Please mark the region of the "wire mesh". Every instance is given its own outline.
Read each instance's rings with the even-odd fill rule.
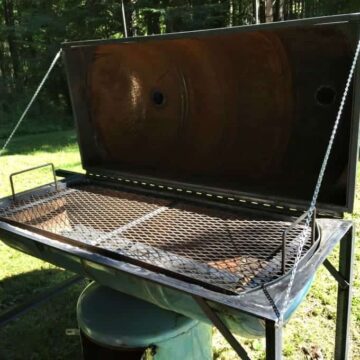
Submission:
[[[246,215],[190,205],[181,201],[177,202],[115,190],[93,185],[77,185],[48,194],[38,195],[34,193],[25,199],[16,200],[6,207],[0,208],[0,217],[7,219],[127,256],[137,260],[145,265],[147,264],[192,278],[228,291],[239,293],[271,281],[282,275],[282,248],[284,231],[290,226],[292,222],[271,220],[264,218],[252,218]],[[298,242],[298,236],[305,226],[300,222],[291,228],[286,237],[286,247],[285,270],[289,271],[294,263]],[[311,246],[310,231],[303,251],[304,255]]]

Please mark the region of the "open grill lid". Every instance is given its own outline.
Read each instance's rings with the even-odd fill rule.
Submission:
[[[86,170],[97,173],[111,172],[137,179],[151,179],[163,184],[180,183],[185,187],[238,195],[249,194],[259,199],[280,201],[305,207],[310,201],[350,68],[359,34],[359,14],[271,24],[117,40],[93,41],[64,44],[64,53],[83,166]],[[359,105],[358,76],[348,97],[319,198],[318,209],[339,212],[353,210],[358,135]]]

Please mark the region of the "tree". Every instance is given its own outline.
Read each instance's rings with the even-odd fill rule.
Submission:
[[[39,82],[54,55],[63,41],[102,38],[118,38],[124,36],[121,0],[56,0],[1,0],[0,6],[0,137],[6,134],[6,126],[10,126],[16,119]],[[129,36],[144,35],[247,24],[275,21],[313,16],[320,16],[359,10],[360,0],[123,0],[126,12],[126,20]],[[41,127],[45,129],[67,126],[71,123],[71,114],[70,103],[63,69],[59,65],[52,75],[50,81],[41,93],[39,101],[31,113],[31,120],[40,126],[28,126],[28,132]],[[19,131],[27,131],[22,127]]]

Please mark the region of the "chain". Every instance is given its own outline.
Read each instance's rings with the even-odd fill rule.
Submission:
[[[265,284],[263,284],[262,289],[264,293],[265,296],[271,305],[278,320],[280,320],[281,316],[280,312],[276,304],[270,294],[266,288]]]
[[[55,56],[50,66],[44,76],[35,92],[32,97],[21,116],[7,139],[2,147],[0,151],[0,156],[2,155],[12,139],[20,125],[24,119],[33,103],[37,97],[43,86],[50,74],[55,65],[60,57],[62,51],[61,48]]]
[[[320,190],[324,175],[337,131],[349,90],[350,86],[355,70],[356,65],[360,50],[360,39],[359,39],[349,74],[347,80],[345,88],[337,114],[336,120],[334,124],[326,151],[318,177],[310,205],[306,216],[304,229],[298,237],[299,239],[299,243],[293,269],[291,271],[291,276],[286,292],[284,303],[283,303],[280,321],[283,322],[283,318],[288,306],[290,295],[293,285],[298,266],[308,234],[312,218]]]

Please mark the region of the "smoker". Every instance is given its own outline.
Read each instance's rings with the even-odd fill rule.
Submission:
[[[84,174],[54,169],[52,164],[46,164],[54,173],[54,183],[16,194],[16,173],[10,176],[13,194],[0,202],[0,237],[9,246],[93,279],[99,283],[173,311],[214,324],[243,359],[249,358],[232,333],[250,336],[266,336],[266,359],[280,359],[282,323],[279,318],[289,281],[294,277],[284,318],[286,322],[304,297],[319,266],[324,264],[339,283],[335,348],[335,359],[347,359],[354,235],[352,222],[342,219],[343,213],[353,211],[358,142],[359,108],[359,84],[357,75],[352,81],[319,195],[316,212],[309,225],[304,220],[335,120],[359,37],[359,14],[287,22],[115,40],[73,42],[63,44],[63,57],[66,67]],[[338,270],[326,259],[338,243],[340,243],[340,265]],[[306,233],[298,264],[296,260],[301,233]]]

